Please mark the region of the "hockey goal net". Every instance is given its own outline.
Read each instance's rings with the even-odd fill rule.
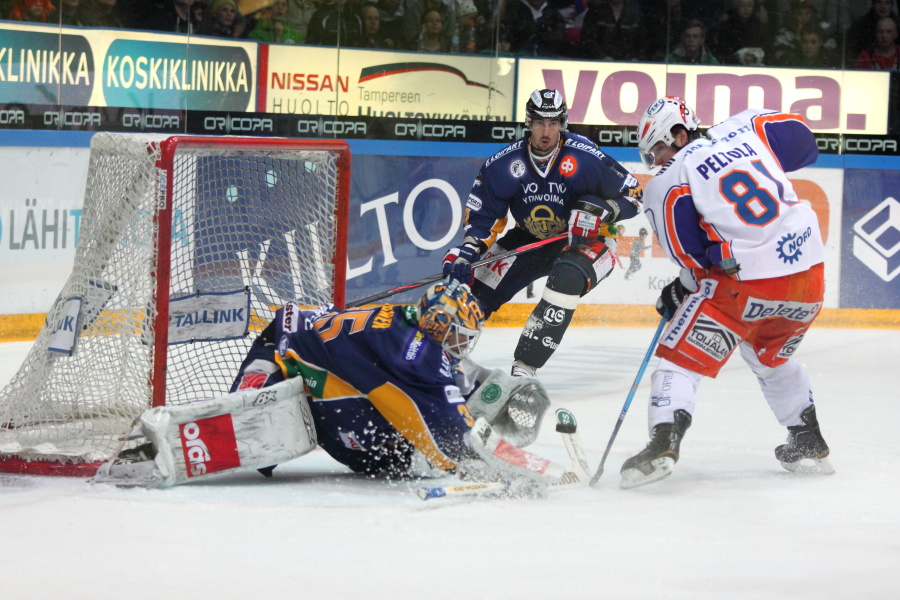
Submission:
[[[215,397],[227,393],[249,346],[281,305],[291,299],[307,305],[344,302],[350,170],[350,153],[345,141],[223,137],[163,136],[99,133],[92,138],[83,211],[73,270],[21,368],[0,394],[0,471],[42,474],[89,475],[121,446],[120,437],[129,430],[134,419],[149,407]]]

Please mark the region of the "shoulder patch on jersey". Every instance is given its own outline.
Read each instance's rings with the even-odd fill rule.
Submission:
[[[510,168],[510,172],[513,176],[517,178],[521,178],[525,174],[526,170],[525,164],[520,160],[516,160],[511,163]]]
[[[578,168],[578,162],[574,156],[565,156],[560,163],[559,169],[562,175],[567,177],[571,177],[577,172]]]
[[[404,360],[409,361],[415,361],[418,357],[425,343],[425,333],[419,330],[416,330],[406,348],[404,355]]]
[[[470,193],[467,199],[466,208],[476,211],[481,209],[482,205],[481,199]]]

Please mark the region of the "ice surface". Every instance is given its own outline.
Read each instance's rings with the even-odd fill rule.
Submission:
[[[165,490],[122,489],[89,484],[83,480],[0,475],[0,568],[3,598],[139,599],[428,599],[787,599],[900,598],[900,403],[900,330],[822,330],[814,327],[796,355],[810,369],[820,421],[838,474],[823,478],[797,477],[782,470],[772,451],[787,435],[768,410],[754,378],[738,357],[728,364],[718,379],[702,382],[693,423],[682,446],[682,458],[670,479],[628,492],[618,489],[618,467],[646,443],[647,372],[606,464],[606,472],[596,488],[558,492],[543,500],[418,500],[412,483],[393,484],[356,477],[319,451],[280,467],[271,481],[253,473]],[[539,372],[555,404],[573,410],[593,469],[598,464],[653,332],[650,328],[572,328],[550,364]],[[508,368],[519,330],[488,328],[473,356],[486,366]],[[0,382],[9,381],[27,351],[28,343],[0,343]],[[562,440],[548,425],[531,449],[562,462],[567,460]]]

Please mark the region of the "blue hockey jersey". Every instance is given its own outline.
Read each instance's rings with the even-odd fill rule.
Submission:
[[[527,136],[516,141],[488,159],[479,171],[467,200],[465,223],[466,234],[484,242],[487,248],[506,227],[508,211],[517,225],[540,240],[567,232],[569,214],[576,202],[586,196],[592,196],[602,199],[621,199],[627,201],[618,205],[632,210],[624,210],[619,220],[633,216],[640,210],[642,190],[637,180],[615,160],[604,153],[586,137],[562,131],[558,148],[549,167],[544,174],[532,163]]]

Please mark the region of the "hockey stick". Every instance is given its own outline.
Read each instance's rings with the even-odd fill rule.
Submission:
[[[360,299],[351,302],[347,304],[347,308],[354,308],[375,302],[402,292],[418,288],[430,284],[443,278],[443,274],[437,274],[385,291]],[[473,269],[512,256],[524,253],[544,246],[550,243],[566,238],[567,234],[561,235],[541,240],[476,261],[472,263]]]
[[[571,464],[571,470],[565,472],[559,480],[550,484],[549,489],[553,491],[580,487],[584,487],[589,471],[584,451],[577,433],[577,423],[572,413],[566,409],[557,409],[557,424],[556,429],[563,438]],[[452,496],[486,496],[501,495],[509,491],[510,482],[483,482],[485,483],[463,484],[449,487],[421,488],[416,492],[422,500]]]
[[[665,327],[667,320],[663,318],[658,326],[628,395],[596,472],[590,481],[590,486],[595,486],[604,471],[605,462],[631,403],[654,350]]]

